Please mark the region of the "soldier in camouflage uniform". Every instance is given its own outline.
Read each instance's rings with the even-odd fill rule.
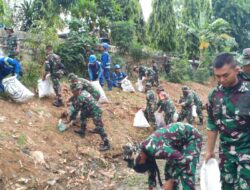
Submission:
[[[87,120],[87,118],[92,118],[96,128],[98,130],[97,134],[98,133],[103,141],[103,144],[100,145],[100,151],[105,151],[110,149],[110,146],[108,138],[103,126],[102,117],[102,111],[98,105],[97,104],[95,100],[91,95],[91,94],[84,90],[82,90],[82,85],[78,83],[74,83],[70,85],[73,95],[72,103],[74,108],[75,108],[74,112],[71,114],[69,122],[74,121],[76,118],[78,112],[80,111],[81,128],[82,129],[74,131],[82,137],[86,136],[85,135]]]
[[[174,122],[174,115],[176,111],[176,108],[173,101],[169,98],[169,95],[165,92],[160,92],[159,97],[159,98],[162,102],[160,106],[159,112],[161,113],[163,110],[164,114],[164,118],[166,125],[167,125]]]
[[[156,64],[155,60],[152,60],[152,68],[155,73],[154,78],[154,84],[155,86],[159,86],[159,71],[157,63]]]
[[[144,112],[145,116],[148,121],[149,122],[153,124],[151,125],[153,125],[155,129],[156,127],[156,122],[154,114],[155,110],[156,112],[157,106],[157,98],[153,90],[151,90],[151,84],[149,83],[147,83],[145,87],[146,97],[146,108]]]
[[[245,50],[244,48],[242,55],[238,61],[239,63],[239,65],[242,69],[242,71],[238,73],[239,78],[245,81],[250,81],[250,48],[246,48]]]
[[[158,98],[157,107],[157,111],[159,109],[162,103],[162,101],[161,101],[159,96],[161,92],[165,92],[164,88],[162,86],[158,86],[156,90],[156,91]]]
[[[193,95],[194,99],[194,106],[195,104],[197,108],[196,112],[197,110],[197,114],[199,118],[200,125],[203,125],[203,115],[202,110],[203,104],[199,96],[195,91],[190,89],[190,91]]]
[[[64,66],[61,62],[61,58],[57,55],[53,53],[53,49],[52,46],[48,45],[47,47],[46,45],[46,54],[45,69],[45,73],[43,77],[43,81],[49,73],[53,84],[53,87],[56,94],[57,98],[58,99],[53,102],[53,106],[60,107],[64,105],[63,102],[61,92],[60,79],[64,73]]]
[[[192,107],[194,104],[194,97],[192,93],[190,92],[188,87],[187,86],[183,86],[182,88],[183,94],[184,95],[180,98],[179,103],[182,107],[181,112],[180,111],[178,121],[182,121],[186,118],[188,123],[191,124],[193,123]]]
[[[100,92],[87,80],[83,78],[79,78],[78,76],[73,73],[70,73],[68,76],[69,82],[72,84],[76,83],[80,83],[82,87],[81,88],[81,89],[86,91],[91,94],[91,95],[96,101],[97,102],[98,102],[101,96]],[[74,109],[73,104],[71,104],[69,108],[69,114],[70,116],[73,112],[74,114],[75,107]],[[94,130],[90,130],[91,133],[98,133],[98,129],[96,128],[92,129]],[[68,101],[71,102],[71,99]]]
[[[151,68],[150,68],[143,66],[137,67],[139,66],[135,66],[133,70],[134,72],[138,73],[139,77],[139,78],[141,81],[144,76],[146,78],[146,82],[151,83],[152,87],[154,85],[155,81],[155,73],[153,69]]]
[[[14,35],[14,31],[13,28],[9,27],[5,27],[5,30],[7,33],[8,34],[6,42],[6,46],[3,46],[7,48],[8,56],[9,57],[13,59],[17,58],[16,57],[19,53],[19,45],[17,37]]]
[[[208,120],[207,131],[208,139],[206,155],[205,156],[205,161],[214,156],[214,150],[218,134],[220,134],[220,164],[222,188],[224,190],[250,190],[250,113],[250,83],[242,80],[237,77],[239,69],[236,65],[236,63],[232,55],[228,53],[223,53],[216,57],[213,64],[214,74],[219,85],[211,91],[208,97]]]
[[[166,160],[165,171],[165,180],[164,189],[179,190],[181,185],[183,190],[195,190],[195,177],[197,164],[199,163],[199,158],[202,145],[202,137],[198,130],[191,125],[182,123],[173,123],[165,127],[161,128],[157,130],[145,140],[141,144],[141,149],[137,157],[133,161],[133,158],[127,158],[126,161],[128,161],[135,171],[139,173],[143,173],[148,172],[149,176],[148,180],[149,188],[151,190],[156,186],[156,177],[158,174],[158,180],[161,186],[161,181],[159,175],[159,170],[155,161],[155,159],[161,159]]]

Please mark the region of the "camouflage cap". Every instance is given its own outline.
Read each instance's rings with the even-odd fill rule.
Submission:
[[[243,66],[250,64],[250,48],[247,48],[243,50],[242,56],[238,59],[239,65],[240,66],[242,67]]]
[[[69,81],[78,79],[78,76],[73,73],[71,73],[68,75],[68,79]]]
[[[82,87],[80,83],[74,83],[70,85],[71,92],[72,91],[73,91],[81,89]]]
[[[189,87],[187,86],[183,86],[182,89],[182,91],[189,91]]]

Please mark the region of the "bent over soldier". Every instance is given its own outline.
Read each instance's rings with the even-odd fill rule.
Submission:
[[[75,120],[77,116],[77,114],[80,110],[80,113],[81,128],[82,129],[74,131],[82,137],[84,138],[87,125],[87,118],[92,118],[95,125],[95,127],[97,131],[96,133],[98,133],[103,141],[103,144],[100,145],[100,151],[105,151],[110,149],[110,146],[108,138],[103,126],[102,117],[102,111],[98,105],[97,104],[95,100],[91,95],[91,94],[84,90],[82,92],[82,88],[81,84],[77,83],[74,83],[70,85],[71,90],[73,94],[72,105],[73,103],[74,111],[70,117],[70,122]]]
[[[165,177],[164,189],[168,189],[175,190],[180,189],[181,185],[183,190],[195,190],[195,177],[197,164],[199,163],[199,158],[202,145],[202,137],[198,130],[191,125],[182,123],[173,123],[165,127],[161,128],[157,130],[145,140],[141,144],[139,153],[135,159],[125,158],[129,162],[129,166],[133,168],[136,172],[141,173],[148,172],[148,180],[149,190],[152,190],[156,185],[156,177],[158,177],[158,180],[161,186],[162,185],[160,177],[159,170],[156,163],[156,159],[166,160],[166,163],[164,171]]]

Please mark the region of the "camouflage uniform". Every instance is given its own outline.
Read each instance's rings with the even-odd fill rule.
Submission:
[[[15,58],[17,55],[16,49],[18,44],[17,39],[18,38],[14,35],[10,35],[7,37],[6,44],[7,42],[7,47],[8,57],[15,59]]]
[[[179,116],[178,121],[182,121],[186,118],[189,124],[192,124],[193,122],[192,107],[194,104],[194,98],[193,94],[188,91],[188,94],[184,96],[181,97],[179,101],[179,103],[184,103],[184,106],[183,104],[180,114],[179,112]]]
[[[45,63],[45,69],[46,73],[50,73],[50,75],[53,85],[53,87],[57,97],[60,99],[62,99],[60,83],[60,79],[64,73],[63,70],[64,70],[64,66],[61,62],[61,58],[57,55],[53,53],[49,53],[51,54],[47,55]]]
[[[222,189],[229,190],[250,190],[250,113],[250,83],[248,82],[239,81],[239,83],[233,87],[229,88],[225,88],[220,85],[211,91],[208,98],[209,99],[208,106],[208,124],[207,129],[210,131],[219,131],[220,135],[220,158],[221,160],[220,165],[221,173]]]
[[[245,50],[244,48],[242,55],[238,61],[239,62],[239,66],[241,67],[246,66],[250,64],[250,48],[246,48]],[[238,76],[241,79],[245,81],[250,81],[250,73],[242,72],[240,72]]]
[[[154,82],[157,87],[159,84],[159,72],[158,67],[156,63],[155,62],[152,66],[153,71],[155,72],[154,77]]]
[[[157,130],[143,142],[141,144],[142,150],[146,153],[152,157],[156,159],[163,159],[167,161],[165,167],[165,180],[174,179],[175,183],[173,190],[179,189],[179,183],[181,183],[184,190],[195,190],[195,179],[196,167],[199,162],[199,158],[202,144],[202,137],[198,130],[188,124],[180,123],[174,123],[162,128]],[[156,178],[155,174],[149,173],[148,183],[150,187],[156,187]]]
[[[153,69],[151,68],[146,67],[144,66],[140,66],[139,69],[139,78],[141,81],[143,77],[147,77],[147,82],[151,83],[152,87],[154,85],[155,77],[155,73]]]
[[[147,90],[146,95],[146,102],[147,100],[146,106],[145,113],[144,111],[146,119],[153,124],[154,127],[156,127],[156,122],[154,114],[155,110],[156,112],[157,106],[157,98],[153,90]]]
[[[167,125],[171,123],[173,123],[174,119],[174,115],[176,111],[176,108],[173,101],[172,100],[168,98],[169,99],[166,99],[162,101],[161,100],[160,109],[159,111],[161,111],[159,112],[164,111],[165,115],[164,117],[165,121],[165,122]]]
[[[76,96],[71,99],[73,107],[75,108],[73,113],[72,113],[70,117],[70,121],[75,120],[79,111],[81,112],[80,117],[81,124],[81,128],[82,136],[86,135],[85,134],[87,121],[87,118],[92,118],[96,128],[98,130],[98,134],[99,134],[104,143],[104,145],[108,145],[109,147],[109,143],[107,135],[105,132],[103,125],[102,118],[102,111],[99,107],[95,101],[95,100],[91,95],[91,94],[84,90],[83,90],[79,96]]]
[[[194,101],[194,106],[195,104],[197,108],[196,112],[197,110],[197,114],[199,118],[201,124],[203,124],[203,120],[202,105],[203,107],[202,102],[199,96],[196,92],[191,90],[192,95],[193,93]]]

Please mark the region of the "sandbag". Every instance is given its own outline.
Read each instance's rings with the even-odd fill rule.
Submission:
[[[135,114],[133,126],[136,127],[141,128],[145,128],[150,127],[150,126],[147,120],[144,115],[144,112],[141,110],[140,110]]]
[[[154,114],[156,122],[157,129],[158,128],[160,128],[166,126],[166,124],[164,118],[164,112],[161,112],[161,113],[157,111],[154,113]]]
[[[33,97],[34,95],[34,93],[33,93],[28,89],[18,80],[17,80],[16,76],[14,76],[7,78],[3,79],[2,83],[4,87],[5,92],[11,97],[11,99],[15,101],[16,102],[24,102]]]
[[[214,158],[210,158],[206,164],[204,160],[204,162],[201,168],[200,177],[200,184],[201,190],[221,190],[220,173],[218,162]]]
[[[137,81],[135,85],[136,89],[140,92],[143,92],[144,88],[143,83],[143,78],[142,80],[138,79],[137,80]]]
[[[103,103],[108,102],[108,98],[107,98],[105,93],[99,82],[100,81],[91,81],[91,84],[100,92],[100,96],[101,95],[99,100],[98,103]]]
[[[41,79],[38,80],[38,94],[39,98],[44,98],[42,97],[53,95],[54,93],[53,85],[49,77],[46,77],[46,79],[44,81]]]
[[[123,91],[128,92],[135,92],[135,90],[131,82],[131,81],[126,78],[121,81],[121,86],[123,90]]]
[[[197,107],[198,106],[194,105],[192,107],[192,115],[193,117],[197,117]]]

